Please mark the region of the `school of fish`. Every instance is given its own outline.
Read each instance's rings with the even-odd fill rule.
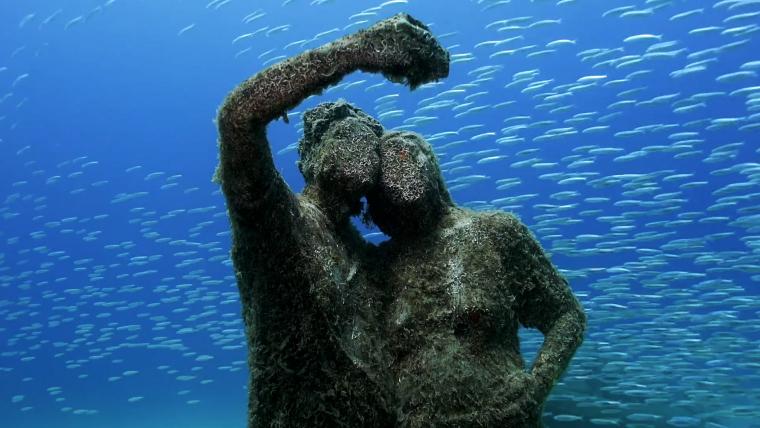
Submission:
[[[343,98],[358,104],[388,128],[419,132],[435,147],[450,192],[458,203],[475,210],[505,210],[517,214],[534,232],[583,304],[589,318],[587,338],[547,402],[544,419],[547,427],[678,427],[731,428],[760,427],[760,38],[760,0],[446,0],[459,14],[426,0],[351,2],[347,0],[293,0],[275,1],[209,0],[177,3],[184,13],[168,18],[158,37],[167,47],[211,43],[241,75],[223,77],[231,90],[239,78],[402,11],[424,20],[451,55],[450,78],[411,91],[375,75],[356,74],[288,113],[293,119],[318,102]],[[36,82],[52,76],[25,65],[25,58],[48,55],[48,49],[72,50],[63,37],[73,32],[88,33],[90,26],[117,22],[121,13],[139,14],[140,1],[108,0],[97,5],[73,3],[17,13],[16,31],[30,41],[0,49],[0,154],[5,166],[0,187],[0,412],[12,427],[36,427],[61,417],[78,427],[96,427],[116,416],[162,407],[214,414],[220,405],[215,398],[228,396],[240,408],[235,420],[243,424],[247,365],[238,294],[229,256],[230,234],[223,197],[210,179],[216,159],[201,166],[168,165],[160,170],[145,167],[138,152],[128,168],[113,168],[113,159],[98,159],[64,146],[48,157],[45,143],[24,139],[24,129],[35,126]],[[300,124],[275,124],[294,138],[270,139],[278,167],[293,172]],[[527,365],[543,339],[538,331],[521,332]],[[185,107],[213,114],[216,105]],[[385,238],[376,230],[366,231],[368,241]],[[214,144],[206,139],[181,145]],[[213,122],[201,124],[215,136]]]

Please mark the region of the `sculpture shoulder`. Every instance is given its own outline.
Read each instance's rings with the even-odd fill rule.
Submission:
[[[546,272],[555,270],[547,255],[531,230],[514,214],[501,211],[476,211],[460,209],[453,216],[458,219],[452,223],[459,225],[466,225],[467,232],[463,235],[459,234],[462,245],[471,247],[473,251],[477,252],[483,257],[487,253],[500,260],[501,265],[514,267],[517,271]]]
[[[298,232],[300,238],[299,241],[303,244],[335,246],[337,238],[335,228],[324,211],[310,198],[301,194],[297,194],[297,198],[299,207],[299,220],[297,223],[300,230]]]
[[[492,266],[513,265],[516,259],[522,259],[525,254],[529,253],[536,242],[528,228],[515,215],[501,211],[478,211],[457,207],[451,211],[442,224],[438,234],[438,244],[442,246],[447,253],[469,254]]]
[[[502,211],[475,211],[463,208],[458,208],[451,215],[452,220],[449,223],[449,228],[468,228],[470,233],[475,233],[479,235],[484,235],[490,241],[500,246],[507,247],[509,243],[514,243],[528,238],[533,239],[533,236],[525,224],[514,214]]]

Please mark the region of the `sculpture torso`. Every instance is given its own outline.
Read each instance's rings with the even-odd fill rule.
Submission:
[[[404,426],[436,426],[441,427],[500,426],[500,409],[505,409],[518,392],[509,376],[523,370],[517,334],[518,322],[515,312],[517,297],[515,287],[509,283],[498,240],[494,239],[501,229],[494,226],[506,218],[503,214],[481,214],[454,208],[436,231],[423,238],[398,244],[391,242],[380,247],[384,261],[381,267],[389,296],[383,333],[388,340],[396,397],[407,420]]]
[[[285,265],[261,279],[260,287],[279,283],[288,284],[269,299],[259,293],[259,322],[251,324],[263,342],[253,344],[253,367],[263,368],[253,380],[258,402],[252,415],[261,423],[318,423],[321,427],[357,424],[368,427],[501,427],[505,420],[500,412],[522,393],[522,386],[511,377],[523,371],[517,334],[517,284],[510,284],[510,267],[504,265],[503,251],[505,214],[484,214],[456,208],[444,219],[439,228],[421,239],[402,241],[393,240],[373,248],[344,229],[335,229],[316,208],[302,200],[302,243],[300,263]],[[288,396],[260,394],[285,383],[290,384]],[[289,289],[296,293],[286,298]]]

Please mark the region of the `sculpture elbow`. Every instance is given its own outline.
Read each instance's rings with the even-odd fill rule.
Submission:
[[[569,318],[570,329],[571,336],[575,338],[578,344],[582,343],[584,334],[586,330],[587,324],[587,316],[583,310],[580,305],[576,305],[575,307],[569,310],[565,316]]]
[[[217,118],[217,125],[223,142],[229,137],[236,138],[243,137],[252,134],[258,129],[265,128],[267,121],[263,116],[262,110],[254,97],[251,96],[245,88],[238,87],[227,96],[218,111]]]
[[[541,332],[545,335],[550,335],[560,337],[568,343],[575,343],[577,347],[582,343],[584,334],[586,329],[587,319],[586,315],[579,304],[557,311],[555,318],[549,323],[540,328]]]
[[[227,97],[222,105],[219,109],[217,116],[217,124],[222,141],[226,140],[225,136],[230,136],[238,133],[252,122],[241,111],[241,103],[237,94],[234,92]]]

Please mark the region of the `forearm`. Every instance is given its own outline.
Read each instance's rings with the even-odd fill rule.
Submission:
[[[228,96],[219,112],[218,123],[223,140],[235,140],[238,133],[265,126],[271,121],[281,116],[311,95],[318,94],[331,85],[338,83],[344,76],[358,70],[380,73],[394,82],[406,83],[413,89],[418,85],[448,76],[449,55],[437,42],[424,24],[405,14],[399,14],[358,32],[341,38],[316,49],[308,51],[270,67],[242,83]]]
[[[294,205],[293,196],[276,170],[266,134],[266,126],[311,95],[318,93],[341,79],[356,68],[349,53],[349,45],[342,39],[317,49],[299,55],[269,68],[242,83],[227,97],[219,112],[218,121],[220,137],[220,166],[218,177],[228,201],[233,217],[244,222],[248,220],[254,221],[265,211],[280,211],[284,214],[293,212]]]
[[[226,99],[219,113],[219,126],[223,137],[226,132],[248,127],[264,126],[271,121],[283,115],[310,95],[318,94],[331,85],[338,83],[344,76],[358,70],[382,74],[392,81],[408,84],[414,90],[418,85],[448,76],[449,67],[449,55],[437,42],[424,24],[407,15],[400,14],[318,48],[301,54],[270,67],[239,85]]]
[[[351,39],[356,36],[348,36],[313,50],[305,52],[272,66],[243,82],[227,97],[219,113],[218,123],[222,137],[240,130],[248,130],[264,127],[270,122],[280,117],[311,95],[319,93],[330,85],[337,83],[347,74],[357,69],[351,54]]]
[[[535,359],[531,372],[537,380],[541,395],[547,395],[556,381],[565,370],[576,350],[582,344],[586,323],[586,317],[579,305],[566,311],[556,319],[552,326],[545,333],[544,342]]]

